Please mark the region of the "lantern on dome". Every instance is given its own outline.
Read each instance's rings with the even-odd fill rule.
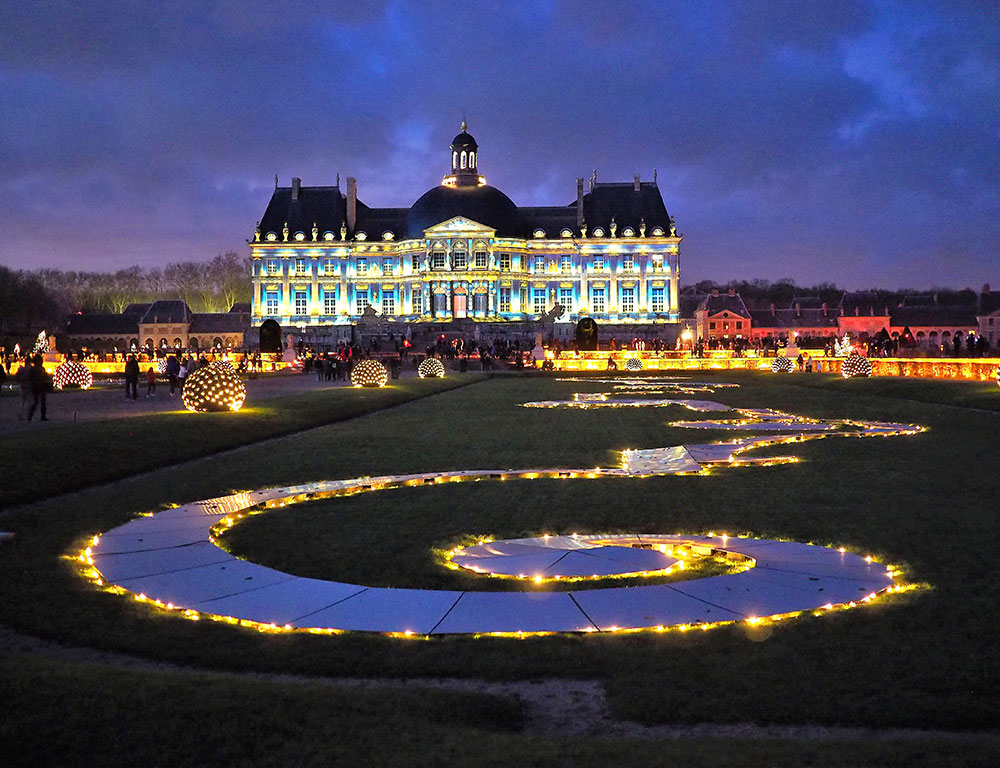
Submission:
[[[85,366],[78,362],[72,361],[65,361],[58,366],[55,371],[53,377],[53,387],[60,390],[66,387],[78,387],[84,390],[89,389],[93,383],[93,377],[91,371]]]
[[[191,411],[223,411],[227,410],[238,411],[242,406],[246,397],[246,389],[242,380],[226,366],[213,363],[195,371],[187,376],[182,392],[182,399],[186,408]]]
[[[388,372],[384,365],[379,361],[372,359],[363,360],[356,365],[351,372],[351,380],[354,387],[377,388],[384,387],[388,380]]]
[[[856,351],[851,353],[841,366],[841,373],[844,378],[867,377],[871,377],[873,370],[870,360],[866,357],[859,354]]]
[[[776,357],[771,364],[771,371],[777,373],[789,373],[793,371],[794,365],[791,359],[786,357]]]
[[[439,359],[432,357],[428,357],[419,364],[417,371],[420,378],[443,378],[445,375],[445,368],[443,364]]]

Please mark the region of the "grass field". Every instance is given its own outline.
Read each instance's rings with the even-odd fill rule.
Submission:
[[[995,641],[1000,590],[990,547],[998,538],[1000,390],[959,382],[845,381],[829,377],[728,373],[727,379],[740,382],[713,398],[736,405],[772,407],[814,417],[892,420],[928,426],[916,437],[814,440],[780,452],[799,454],[803,462],[785,466],[718,470],[707,476],[606,480],[531,480],[409,488],[310,503],[262,514],[236,528],[230,545],[266,563],[371,584],[455,586],[454,573],[437,569],[432,549],[450,546],[462,535],[714,530],[845,546],[903,566],[907,580],[928,586],[853,610],[761,628],[734,626],[698,633],[404,640],[355,635],[264,634],[210,622],[193,622],[93,589],[64,556],[86,538],[138,513],[241,489],[394,472],[460,468],[608,467],[624,447],[656,447],[731,437],[720,433],[671,428],[665,423],[692,415],[683,409],[598,409],[589,411],[520,409],[525,400],[566,398],[573,391],[597,391],[599,386],[542,379],[493,378],[362,417],[79,493],[71,501],[41,501],[0,518],[19,538],[0,549],[2,624],[29,635],[217,671],[254,671],[322,676],[594,679],[604,682],[615,714],[647,724],[745,722],[993,730],[1000,721],[1000,652]],[[386,703],[385,734],[405,727],[448,751],[474,734],[507,756],[494,764],[533,764],[523,745],[534,743],[540,754],[573,754],[555,740],[530,740],[446,713],[496,707],[495,722],[516,729],[518,715],[504,702],[472,704],[443,695],[426,718],[402,701]],[[988,764],[996,745],[754,744],[735,765]],[[31,688],[27,682],[39,676],[58,688],[97,672],[41,663],[5,665],[4,684]],[[338,706],[365,715],[377,703],[345,691],[330,710],[314,707],[311,693],[268,688],[261,696],[284,697],[286,708],[334,712]],[[612,753],[634,759],[664,745],[620,746],[589,739],[575,760],[579,766],[606,762]],[[671,754],[718,763],[733,745],[719,741],[670,743]],[[164,687],[164,701],[180,700],[186,687],[167,674],[149,684]],[[126,704],[134,686],[103,676],[102,683]],[[306,739],[313,747],[339,738],[320,728]],[[52,717],[43,703],[29,696],[29,713]],[[108,458],[109,471],[130,475],[119,458]],[[57,469],[35,458],[40,474]]]

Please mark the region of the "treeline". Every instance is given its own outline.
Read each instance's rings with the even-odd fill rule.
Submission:
[[[99,312],[120,313],[130,304],[165,299],[185,300],[193,312],[227,312],[235,302],[250,302],[251,286],[248,259],[230,250],[206,262],[183,262],[167,264],[163,269],[134,266],[111,273],[46,269],[19,271],[0,266],[0,333],[30,332],[38,326],[58,327],[69,314]]]
[[[741,296],[748,309],[768,309],[772,303],[779,308],[790,307],[796,297],[817,297],[831,308],[838,306],[845,290],[832,283],[826,282],[810,286],[801,286],[787,278],[773,282],[763,279],[745,280],[723,283],[707,280],[683,287],[682,292],[701,293],[711,293],[714,288],[725,294],[731,288]],[[980,295],[971,288],[959,290],[944,288],[921,290],[906,288],[894,290],[871,288],[860,292],[874,294],[876,303],[891,307],[900,305],[907,296],[932,296],[937,304],[949,306],[975,306]]]

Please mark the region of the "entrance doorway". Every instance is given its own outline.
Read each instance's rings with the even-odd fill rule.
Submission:
[[[467,295],[463,293],[456,293],[453,298],[453,317],[456,319],[467,317]]]

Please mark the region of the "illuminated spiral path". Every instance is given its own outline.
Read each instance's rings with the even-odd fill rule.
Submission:
[[[651,535],[556,536],[489,542],[451,552],[452,565],[474,571],[536,580],[580,577],[660,574],[672,568],[675,550],[728,557],[750,567],[736,573],[667,584],[568,591],[481,592],[370,587],[299,577],[234,557],[214,544],[213,534],[234,524],[244,512],[256,506],[277,507],[306,500],[388,488],[482,479],[639,477],[705,473],[709,468],[794,461],[793,457],[758,459],[742,457],[744,452],[763,446],[836,436],[854,437],[913,435],[922,427],[887,423],[809,420],[765,409],[733,409],[714,403],[704,410],[741,410],[740,421],[678,422],[671,426],[777,432],[724,442],[623,452],[621,467],[589,469],[472,470],[334,480],[248,492],[195,502],[139,518],[97,537],[81,556],[89,576],[102,586],[196,618],[215,618],[265,629],[327,631],[355,630],[406,635],[544,633],[704,627],[731,622],[750,622],[866,602],[897,587],[890,568],[850,552],[795,542],[721,536]]]

